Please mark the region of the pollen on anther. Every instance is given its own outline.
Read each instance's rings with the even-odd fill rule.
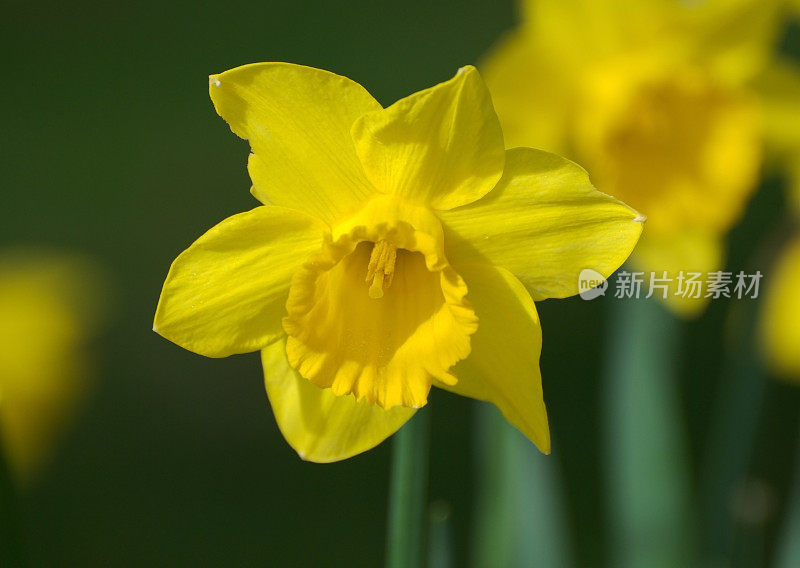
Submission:
[[[395,266],[397,250],[396,246],[385,240],[380,240],[374,244],[369,261],[365,282],[370,285],[368,293],[369,297],[373,299],[379,299],[383,297],[385,289],[391,286]]]

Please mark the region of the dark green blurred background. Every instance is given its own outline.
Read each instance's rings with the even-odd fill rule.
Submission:
[[[378,566],[383,562],[390,444],[340,464],[304,464],[281,438],[267,403],[257,354],[210,361],[171,344],[150,330],[161,283],[173,258],[205,230],[227,216],[255,206],[246,172],[247,143],[236,138],[214,111],[207,94],[207,75],[246,63],[276,59],[324,68],[360,81],[383,105],[450,77],[462,65],[475,62],[516,19],[512,1],[325,2],[31,3],[5,0],[0,18],[0,51],[3,55],[0,232],[0,247],[30,243],[84,252],[101,262],[110,280],[112,310],[107,329],[94,348],[100,370],[95,394],[51,465],[22,498],[27,546],[34,566]],[[577,562],[582,566],[606,565],[602,453],[599,408],[605,314],[612,299],[588,303],[577,299],[539,304],[544,330],[543,376],[554,441],[553,457],[565,476]],[[473,402],[437,391],[432,397],[431,497],[451,504],[459,566],[467,563],[474,499]],[[719,371],[728,303],[721,301],[688,328],[682,389],[695,462],[704,454],[710,404],[721,378]],[[766,549],[780,518],[794,452],[800,392],[775,381],[768,383],[752,474],[767,483],[777,503],[768,520]],[[780,179],[765,184],[743,225],[733,233],[732,269],[746,268],[768,257],[759,244],[784,217]]]

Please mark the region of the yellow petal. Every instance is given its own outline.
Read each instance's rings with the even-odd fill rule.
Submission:
[[[439,209],[447,209],[472,202],[490,191],[500,177],[504,164],[503,135],[487,89],[475,67],[464,67],[450,80],[402,99],[386,109],[365,114],[354,123],[352,133],[360,159],[368,176],[378,191],[394,194],[412,201]]]
[[[242,66],[210,77],[209,88],[211,97],[217,111],[229,124],[234,133],[249,140],[252,150],[248,165],[253,184],[252,192],[260,201],[302,210],[330,223],[356,209],[359,203],[374,192],[365,177],[350,136],[351,125],[359,115],[382,108],[364,88],[347,78],[319,69],[284,63],[260,63]]]
[[[800,70],[795,62],[790,62],[777,60],[772,63],[754,83],[761,99],[764,128],[764,133],[769,153],[775,155],[784,160],[793,158],[800,154]]]
[[[796,382],[800,382],[800,316],[800,294],[798,294],[798,282],[800,282],[800,237],[796,237],[786,247],[773,270],[765,276],[766,292],[764,303],[762,321],[762,342],[770,367],[779,374]]]
[[[770,166],[787,169],[790,193],[789,198],[796,211],[800,211],[800,69],[794,62],[775,60],[756,81],[756,87],[761,100],[765,142],[767,146],[767,156],[771,161]]]
[[[673,0],[612,0],[600,2],[592,0],[526,0],[523,4],[525,20],[531,36],[542,43],[543,54],[563,59],[570,66],[602,63],[610,58],[635,52],[651,51],[659,58],[678,57],[700,61],[716,75],[732,84],[741,84],[758,70],[772,51],[780,28],[784,0],[707,0],[695,2],[677,2]]]
[[[630,49],[643,49],[653,42],[663,38],[663,32],[669,31],[679,10],[678,3],[671,0],[609,0],[600,2],[593,0],[524,0],[523,5],[523,14],[533,37],[542,42],[544,51],[543,56],[560,58],[574,65],[582,61],[597,61]]]
[[[519,429],[544,453],[550,452],[550,437],[545,404],[543,398],[539,361],[542,343],[541,327],[534,303],[523,285],[509,272],[501,268],[476,265],[459,265],[458,269],[469,286],[469,298],[481,323],[472,338],[472,351],[469,357],[456,365],[454,372],[458,378],[456,385],[435,384],[460,395],[492,402],[500,409],[507,420]]]
[[[569,99],[575,78],[565,73],[561,62],[551,57],[543,57],[538,39],[526,26],[503,37],[489,54],[481,65],[481,72],[491,93],[493,103],[500,120],[507,149],[522,146],[558,151],[566,147],[570,114],[566,103]]]
[[[307,257],[321,248],[326,227],[318,220],[294,210],[271,206],[263,206],[226,219],[205,233],[175,260],[171,267],[162,291],[155,317],[154,330],[164,337],[193,352],[212,357],[222,357],[233,354],[256,351],[282,335],[281,319],[285,314],[285,303],[291,279]]]
[[[694,48],[699,57],[703,58],[718,77],[731,84],[741,84],[753,77],[774,54],[777,41],[785,25],[784,17],[785,0],[706,0],[702,2],[684,3],[687,27],[685,40],[694,43]]]
[[[264,370],[266,390],[279,428],[287,441],[302,459],[315,462],[332,462],[345,459],[370,449],[380,443],[403,425],[416,411],[410,408],[398,407],[388,410],[362,402],[357,402],[352,395],[337,396],[329,389],[320,388],[300,376],[288,363],[285,351],[285,341],[281,340],[270,345],[262,351],[262,362]]]
[[[550,153],[524,148],[508,150],[504,175],[495,189],[481,200],[468,206],[440,213],[445,230],[446,251],[453,264],[476,262],[501,266],[511,271],[529,287],[536,301],[550,297],[561,298],[577,294],[579,275],[583,269],[592,269],[608,278],[629,256],[641,233],[643,220],[633,209],[593,188],[585,171],[574,163]]]

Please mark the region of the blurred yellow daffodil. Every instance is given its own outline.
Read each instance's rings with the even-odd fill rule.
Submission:
[[[770,278],[766,291],[762,318],[762,343],[769,367],[780,376],[800,382],[800,296],[798,283],[800,283],[800,234],[796,234],[784,249],[770,274]]]
[[[800,63],[778,57],[768,65],[757,78],[755,84],[761,101],[767,157],[767,164],[773,172],[780,172],[787,183],[787,198],[795,216],[800,212]]]
[[[265,205],[229,218],[208,231],[175,260],[164,284],[153,328],[164,337],[192,351],[214,358],[261,349],[267,393],[282,434],[304,460],[325,462],[343,459],[371,448],[393,433],[426,403],[431,385],[492,403],[545,453],[550,442],[538,363],[542,333],[533,301],[577,294],[579,271],[590,267],[607,278],[629,255],[643,229],[636,211],[593,188],[584,169],[553,154],[526,148],[505,151],[502,132],[486,87],[474,67],[463,67],[452,79],[402,99],[384,109],[360,84],[320,69],[282,63],[250,64],[210,77],[210,94],[216,109],[238,136],[249,140],[252,150],[248,163],[253,195]]]
[[[85,345],[94,331],[100,311],[96,270],[86,260],[63,254],[21,249],[0,253],[0,445],[10,468],[20,482],[28,482],[51,453],[57,441],[63,434],[85,396],[91,371]]]
[[[764,110],[765,137],[769,161],[768,165],[774,170],[782,173],[787,189],[786,195],[794,229],[787,242],[781,249],[773,267],[769,274],[761,321],[761,341],[768,366],[779,376],[800,383],[800,295],[797,290],[800,279],[800,231],[797,226],[800,219],[800,63],[777,59],[759,77],[757,83]]]
[[[680,271],[705,273],[720,270],[724,262],[723,237],[739,217],[757,182],[762,152],[760,109],[750,83],[767,61],[778,29],[781,2],[756,2],[752,0],[681,2],[674,0],[530,0],[523,3],[523,24],[493,49],[483,68],[509,146],[528,145],[563,154],[585,165],[599,186],[642,212],[648,219],[648,229],[632,260],[636,268],[647,273],[667,271],[675,282]],[[704,307],[706,299],[688,299],[671,289],[667,303],[679,314],[694,315]]]

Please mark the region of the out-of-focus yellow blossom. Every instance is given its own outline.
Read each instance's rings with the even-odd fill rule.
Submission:
[[[581,167],[555,155],[527,148],[505,151],[500,125],[483,81],[474,67],[464,67],[450,80],[383,107],[361,86],[347,78],[317,69],[277,62],[242,66],[210,78],[210,94],[217,111],[253,149],[248,164],[253,194],[265,205],[227,219],[203,235],[175,260],[166,279],[153,328],[166,338],[194,352],[213,357],[261,350],[267,393],[282,434],[303,459],[321,462],[340,460],[369,449],[393,433],[425,404],[432,385],[498,405],[504,416],[546,453],[550,442],[538,363],[542,335],[534,301],[577,294],[579,272],[588,266],[606,277],[628,257],[643,228],[636,211],[593,188]]]
[[[10,467],[21,482],[28,482],[43,462],[50,456],[55,445],[67,429],[89,386],[90,364],[85,350],[87,341],[94,332],[99,314],[97,271],[87,261],[73,256],[32,250],[15,250],[0,253],[0,442]]]
[[[778,375],[800,381],[800,297],[797,284],[800,280],[800,232],[796,229],[800,221],[800,62],[777,58],[759,75],[755,83],[762,103],[764,120],[764,130],[767,153],[767,167],[781,176],[786,186],[786,196],[792,223],[795,229],[787,244],[782,249],[773,267],[767,275],[764,305],[761,322],[761,337],[768,364]]]
[[[800,213],[800,63],[779,58],[770,64],[757,78],[756,85],[762,104],[764,120],[764,132],[767,149],[768,164],[772,170],[784,172],[788,188],[787,196],[795,213]]]
[[[764,109],[765,136],[769,159],[768,164],[773,171],[782,172],[787,190],[786,194],[795,227],[800,219],[800,64],[793,61],[777,60],[764,71],[757,82]],[[800,279],[800,231],[796,231],[780,252],[773,268],[769,272],[761,322],[761,336],[763,349],[770,368],[779,376],[800,381],[800,298],[798,290]]]
[[[597,185],[648,216],[648,228],[632,260],[637,269],[675,277],[681,271],[707,273],[723,267],[723,236],[738,219],[757,181],[763,151],[759,103],[749,85],[767,61],[779,28],[780,2],[758,2],[751,0],[680,2],[673,0],[532,0],[523,3],[523,24],[492,50],[483,68],[509,146],[526,145],[561,153],[584,164]],[[672,290],[668,302],[679,314],[697,314],[707,301],[683,299]]]
[[[767,361],[772,369],[779,375],[800,382],[800,234],[797,234],[782,252],[775,266],[770,272],[765,295],[762,319],[762,342]]]

